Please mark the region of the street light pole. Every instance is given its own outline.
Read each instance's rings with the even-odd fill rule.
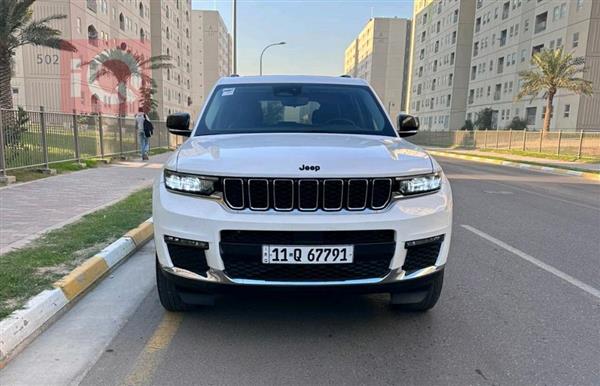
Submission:
[[[232,33],[233,37],[232,48],[233,74],[237,74],[237,0],[233,0],[232,5]]]
[[[263,73],[263,56],[266,50],[271,47],[279,45],[284,45],[287,43],[285,42],[277,42],[279,43],[275,43],[267,45],[262,51],[260,57],[260,74],[262,77]]]

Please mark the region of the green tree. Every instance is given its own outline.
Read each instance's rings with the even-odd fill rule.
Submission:
[[[158,115],[156,110],[158,107],[158,101],[153,97],[156,93],[156,84],[152,78],[150,83],[144,83],[140,90],[141,97],[141,101],[140,106],[147,115],[153,119]]]
[[[542,130],[545,132],[549,131],[553,109],[553,100],[557,92],[562,89],[572,92],[579,95],[592,95],[592,82],[576,76],[578,73],[582,73],[585,59],[581,57],[574,58],[571,53],[565,53],[562,48],[554,50],[543,50],[532,56],[531,63],[534,67],[533,69],[522,71],[519,74],[523,81],[519,92],[515,99],[519,100],[527,96],[534,97],[543,92],[546,99],[546,111]]]
[[[135,53],[125,49],[116,48],[104,51],[90,61],[82,63],[82,66],[90,66],[90,72],[89,81],[94,82],[103,77],[109,76],[114,78],[117,82],[117,90],[119,101],[119,115],[123,116],[126,114],[127,100],[127,85],[132,79],[137,78],[143,84],[151,84],[152,79],[149,74],[152,70],[161,69],[173,69],[170,55],[159,55],[147,58],[142,54]]]
[[[490,108],[484,108],[477,114],[477,118],[474,123],[474,126],[479,129],[491,129],[492,127],[492,120],[494,111]]]
[[[17,49],[22,46],[29,45],[42,46],[75,52],[76,48],[68,42],[60,38],[61,31],[51,27],[47,24],[54,20],[66,19],[66,15],[53,15],[34,21],[31,7],[35,0],[0,0],[0,108],[9,110],[13,108],[11,81],[13,74],[13,58]]]

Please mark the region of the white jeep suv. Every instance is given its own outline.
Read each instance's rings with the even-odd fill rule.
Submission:
[[[207,101],[194,128],[190,128],[190,117],[187,113],[168,116],[167,125],[171,133],[190,137],[171,157],[154,185],[153,212],[157,258],[157,283],[160,299],[165,309],[181,312],[199,304],[211,304],[215,295],[240,290],[268,290],[382,292],[391,293],[391,304],[403,309],[423,311],[434,306],[440,295],[450,242],[453,205],[450,186],[438,163],[421,149],[401,138],[417,133],[418,119],[400,113],[396,129],[373,90],[362,80],[343,77],[267,76],[223,78],[218,82]]]

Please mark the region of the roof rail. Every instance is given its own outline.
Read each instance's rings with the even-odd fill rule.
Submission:
[[[348,78],[352,78],[351,75],[345,74],[344,74],[339,77]]]
[[[237,74],[231,74],[230,77],[238,77],[241,75]]]

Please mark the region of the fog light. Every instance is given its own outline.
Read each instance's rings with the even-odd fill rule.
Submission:
[[[445,235],[439,235],[428,238],[410,241],[405,242],[405,248],[413,247],[426,244],[435,243],[439,243],[443,242]]]
[[[173,236],[165,235],[164,240],[166,243],[184,246],[192,247],[205,250],[209,249],[209,243],[204,241],[200,241],[187,239],[178,238]]]

